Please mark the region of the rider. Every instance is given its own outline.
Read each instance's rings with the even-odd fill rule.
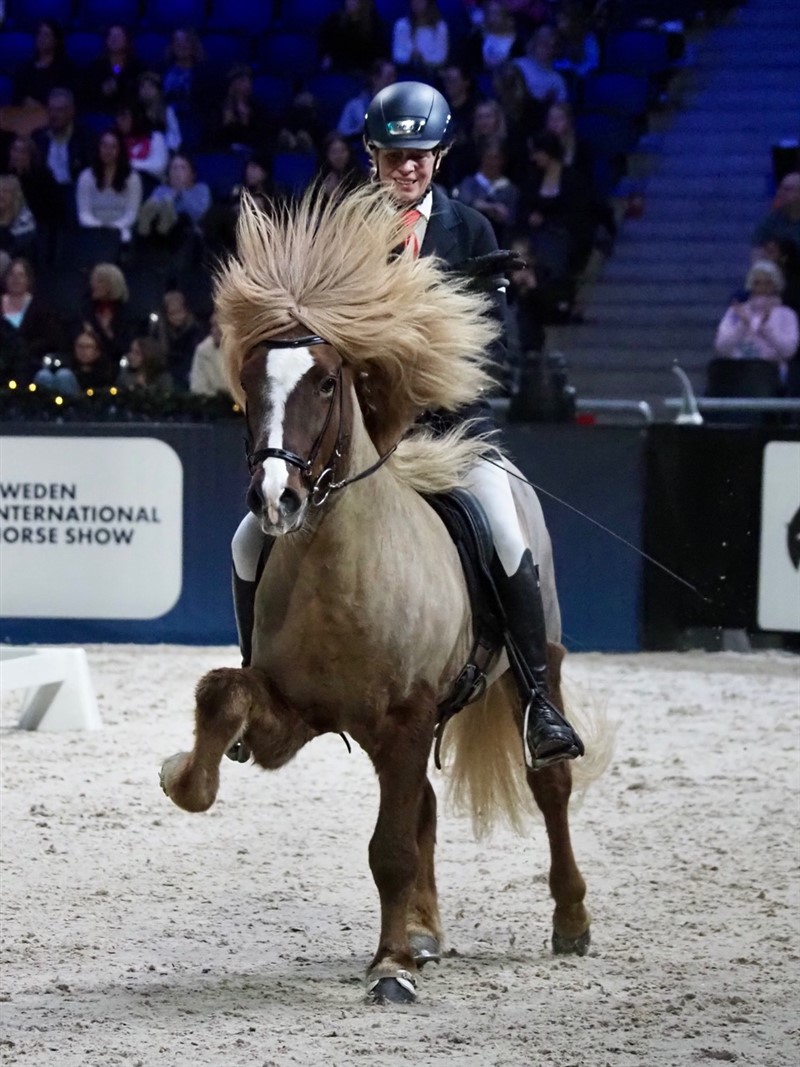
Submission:
[[[435,255],[494,293],[496,314],[502,319],[504,311],[503,279],[498,277],[507,256],[499,251],[490,223],[478,212],[452,199],[432,181],[445,152],[450,116],[448,102],[435,88],[418,82],[399,82],[382,89],[369,104],[365,122],[365,141],[379,182],[383,182],[405,218],[410,241],[419,255]],[[525,755],[528,766],[537,769],[563,759],[572,759],[583,754],[583,743],[549,698],[546,661],[547,640],[538,571],[519,525],[507,472],[484,458],[471,469],[465,483],[487,514],[498,562],[496,583],[505,610],[507,627],[519,661],[514,672],[525,708]],[[253,515],[248,515],[237,530],[232,544],[234,601],[244,665],[249,662],[258,563],[264,539]],[[478,428],[485,429],[488,408],[485,404],[454,413],[437,412],[430,417],[437,428],[479,415]]]

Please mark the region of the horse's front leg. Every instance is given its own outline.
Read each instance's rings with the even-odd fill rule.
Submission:
[[[435,702],[431,693],[390,709],[382,728],[379,742],[368,750],[377,771],[380,787],[380,804],[377,824],[369,846],[370,867],[379,893],[381,910],[381,928],[378,948],[367,974],[367,994],[374,1003],[411,1003],[415,1000],[417,964],[409,939],[409,919],[413,919],[412,903],[418,878],[420,854],[419,832],[425,794],[427,763],[433,737]],[[432,874],[432,866],[423,873],[426,881]]]
[[[163,762],[160,777],[163,790],[177,806],[192,812],[205,811],[212,805],[218,793],[221,758],[234,742],[244,737],[257,762],[268,769],[281,766],[315,734],[271,692],[262,673],[253,669],[222,668],[206,673],[196,688],[195,740],[192,752],[178,753]]]
[[[412,896],[407,925],[410,945],[415,961],[420,968],[427,962],[439,960],[442,942],[442,933],[439,914],[434,862],[436,838],[437,799],[430,781],[426,778],[420,807],[417,836],[418,852],[418,869]]]
[[[552,945],[554,953],[571,953],[583,956],[588,952],[590,941],[590,916],[584,904],[586,885],[575,860],[571,842],[568,817],[568,806],[572,785],[572,768],[568,762],[563,761],[541,769],[527,772],[527,779],[537,804],[543,814],[550,847],[551,860],[549,883],[554,903]],[[548,679],[551,696],[558,707],[563,710],[560,683],[560,668],[564,653],[563,647],[550,644],[548,648]]]

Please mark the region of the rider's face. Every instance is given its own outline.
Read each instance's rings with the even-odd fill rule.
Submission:
[[[387,185],[396,201],[401,204],[414,204],[422,198],[431,183],[435,167],[435,156],[432,150],[400,149],[382,149],[377,151],[377,168],[379,180]]]

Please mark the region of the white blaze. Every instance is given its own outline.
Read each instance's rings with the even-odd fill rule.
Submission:
[[[283,448],[285,407],[288,398],[303,376],[315,363],[308,348],[277,348],[270,351],[266,363],[270,397],[272,407],[269,421],[267,446],[271,448]],[[271,522],[277,522],[279,501],[288,481],[289,471],[285,461],[275,458],[268,458],[263,463],[262,493],[267,504]]]

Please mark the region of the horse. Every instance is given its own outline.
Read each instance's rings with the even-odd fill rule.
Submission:
[[[173,803],[190,812],[206,811],[216,799],[223,756],[238,740],[245,743],[255,763],[266,769],[280,768],[314,737],[331,732],[348,735],[366,751],[380,784],[379,811],[367,855],[380,900],[380,934],[365,982],[369,1001],[413,1003],[421,967],[440,957],[443,937],[433,864],[438,801],[427,773],[439,706],[467,660],[473,639],[470,603],[459,557],[443,523],[422,495],[458,486],[478,453],[494,446],[459,429],[437,436],[416,421],[422,411],[459,408],[491,385],[485,351],[494,333],[483,298],[451,275],[441,263],[402,252],[402,225],[380,189],[368,188],[327,200],[312,192],[268,216],[245,197],[238,229],[238,251],[217,272],[215,300],[232,387],[246,414],[251,480],[246,501],[272,543],[258,586],[251,667],[212,670],[197,683],[194,747],[163,762],[161,786]],[[443,753],[457,802],[471,805],[476,831],[484,834],[501,815],[523,830],[525,811],[539,805],[549,838],[554,952],[585,955],[590,943],[590,917],[584,903],[586,887],[571,849],[568,816],[573,767],[564,761],[531,773],[524,767],[521,705],[504,653],[496,654],[484,696],[454,718],[444,737]],[[548,631],[550,692],[560,707],[562,647],[551,543],[536,494],[523,480],[514,480],[515,504],[540,572]]]

